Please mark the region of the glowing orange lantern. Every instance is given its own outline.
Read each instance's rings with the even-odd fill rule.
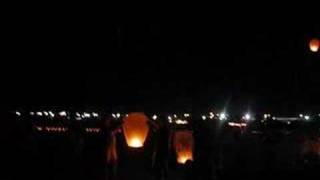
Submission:
[[[310,50],[313,52],[318,52],[320,44],[320,41],[318,39],[314,38],[315,39],[312,39],[309,43]]]
[[[177,162],[180,164],[184,164],[189,160],[193,161],[193,153],[194,141],[192,131],[186,130],[182,130],[184,131],[178,131],[174,133],[173,142],[177,158]]]
[[[142,113],[131,113],[126,117],[125,118],[123,124],[123,129],[126,140],[128,146],[134,148],[139,148],[143,147],[145,141],[149,131],[149,127],[147,123],[149,120],[147,116]]]

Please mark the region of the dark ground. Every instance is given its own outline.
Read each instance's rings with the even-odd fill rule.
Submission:
[[[301,157],[301,137],[304,137],[299,130],[294,130],[291,134],[286,136],[282,133],[275,131],[265,136],[258,136],[245,133],[241,135],[237,130],[226,129],[217,136],[214,132],[214,125],[211,123],[200,125],[195,133],[196,146],[195,151],[195,160],[192,167],[184,166],[177,166],[172,158],[169,158],[169,170],[168,179],[233,179],[237,178],[254,179],[311,179],[318,174],[319,160],[317,156]],[[105,155],[105,148],[106,140],[104,134],[84,134],[80,137],[70,132],[65,134],[45,134],[37,133],[25,124],[20,121],[13,120],[4,132],[2,150],[2,161],[3,179],[42,179],[53,180],[68,179],[91,180],[101,180],[106,178]],[[124,142],[123,137],[119,136],[118,141],[119,164],[117,177],[119,180],[136,179],[156,179],[150,162],[151,152],[150,147],[146,146],[144,150],[128,150]]]

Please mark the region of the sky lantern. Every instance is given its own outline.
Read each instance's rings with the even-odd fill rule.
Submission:
[[[173,143],[175,150],[178,164],[184,164],[189,160],[193,161],[193,154],[194,142],[193,135],[192,131],[188,130],[182,130],[174,133],[173,139]]]
[[[148,121],[149,121],[148,117],[145,114],[141,113],[131,113],[126,117],[124,118],[123,127],[123,129],[126,141],[128,146],[134,148],[139,148],[143,147],[145,141],[149,131]]]
[[[310,50],[313,52],[318,52],[318,51],[320,47],[320,40],[315,38],[313,39],[311,39],[309,43]]]

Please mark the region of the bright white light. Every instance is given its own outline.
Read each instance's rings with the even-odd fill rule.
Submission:
[[[98,113],[93,112],[92,115],[94,117],[98,117]]]
[[[171,124],[172,123],[172,119],[170,119],[167,121]]]
[[[128,117],[128,114],[124,115],[127,117]]]
[[[81,116],[81,114],[77,112],[76,111],[76,116],[79,117]]]
[[[49,113],[45,111],[42,113],[46,116],[50,115],[49,114]]]
[[[62,111],[58,113],[60,114],[58,115],[62,116],[66,116],[67,115],[66,111]]]
[[[18,111],[17,111],[14,113],[18,116],[21,116],[21,113]]]
[[[157,115],[153,115],[152,118],[154,120],[158,119],[157,118]]]
[[[83,115],[85,118],[90,118],[92,116],[88,113],[84,112]]]
[[[206,116],[202,115],[202,120],[206,120]]]
[[[168,120],[171,121],[172,121],[172,117],[170,116],[168,116]]]
[[[268,114],[264,114],[264,119],[268,118]]]
[[[302,118],[303,118],[303,114],[299,114],[299,117]]]
[[[172,115],[175,117],[173,118],[177,118],[177,115],[176,114]]]
[[[80,117],[76,117],[75,119],[79,121],[83,118]]]
[[[42,112],[38,112],[36,113],[38,116],[42,116],[43,115]]]
[[[209,118],[212,119],[214,118],[214,113],[213,112],[209,112]]]
[[[30,112],[30,114],[32,117],[35,113],[34,112]]]
[[[248,125],[245,123],[238,123],[232,122],[228,122],[228,125],[232,127],[239,127],[240,128],[245,127]]]
[[[250,120],[251,119],[251,115],[247,113],[246,115],[245,113],[244,119],[246,120]]]
[[[54,117],[55,116],[53,112],[51,111],[48,112],[51,117]]]
[[[185,120],[178,119],[174,122],[177,124],[187,124],[189,123]]]
[[[113,112],[112,114],[112,117],[115,118],[116,118],[116,116]]]
[[[117,113],[116,116],[118,118],[120,118],[121,114],[119,113]]]
[[[273,120],[276,120],[276,117],[272,117]]]
[[[227,117],[228,116],[224,113],[220,113],[219,119],[221,120],[225,120]]]
[[[190,114],[186,113],[185,112],[184,117],[190,117]]]
[[[307,115],[303,117],[306,119],[304,120],[309,120],[310,118],[311,117]]]

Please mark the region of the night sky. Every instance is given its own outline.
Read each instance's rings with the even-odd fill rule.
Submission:
[[[195,22],[187,21],[160,22],[150,21],[127,21],[111,22],[99,20],[87,20],[75,17],[61,18],[36,16],[36,18],[27,18],[21,17],[9,22],[5,29],[4,44],[4,59],[9,64],[3,65],[1,74],[3,83],[2,104],[14,107],[58,106],[73,107],[100,106],[100,107],[135,106],[154,109],[175,110],[215,107],[219,109],[225,108],[230,111],[287,112],[297,112],[311,110],[320,110],[320,61],[319,54],[310,53],[307,42],[314,37],[320,38],[319,21],[279,20],[261,20],[236,18],[225,20],[199,21]]]

